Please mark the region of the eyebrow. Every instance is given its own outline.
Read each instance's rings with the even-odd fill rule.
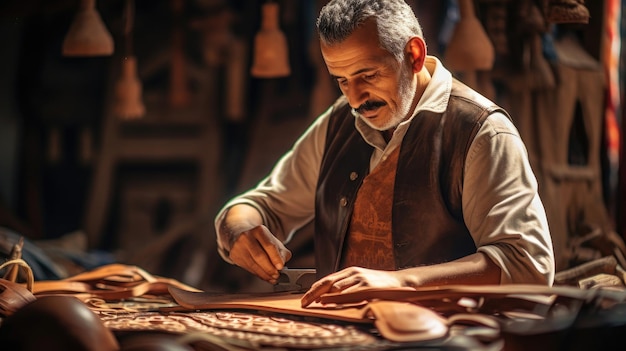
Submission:
[[[371,67],[367,68],[367,67],[358,70],[350,74],[350,76],[354,76],[365,72],[371,71],[375,71],[376,69]],[[338,79],[345,78],[343,77],[338,76],[331,74],[330,74],[331,78],[336,80]]]

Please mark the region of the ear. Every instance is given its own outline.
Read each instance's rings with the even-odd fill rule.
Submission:
[[[406,45],[405,50],[407,57],[410,60],[414,73],[420,72],[423,67],[427,53],[426,46],[424,40],[418,37],[412,37]]]

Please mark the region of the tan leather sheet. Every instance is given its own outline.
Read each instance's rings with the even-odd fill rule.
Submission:
[[[175,287],[170,287],[169,291],[171,295],[180,306],[192,310],[238,309],[263,311],[308,317],[331,319],[355,323],[373,323],[372,319],[368,317],[366,304],[354,305],[347,307],[340,307],[334,304],[324,305],[313,305],[302,309],[300,299],[304,293],[273,293],[251,294],[218,294],[207,292],[195,292],[183,290]]]

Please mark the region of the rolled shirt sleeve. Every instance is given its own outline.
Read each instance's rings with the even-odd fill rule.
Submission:
[[[513,123],[504,115],[496,112],[487,119],[474,140],[467,155],[463,188],[463,207],[464,219],[479,251],[489,256],[501,269],[501,283],[535,283],[552,285],[554,279],[555,263],[552,243],[545,211],[538,193],[538,184],[528,159],[526,147]]]
[[[264,223],[275,236],[284,242],[288,242],[295,231],[308,223],[314,216],[316,186],[325,144],[328,124],[328,118],[332,109],[332,107],[316,119],[306,131],[294,144],[290,150],[281,157],[268,176],[261,181],[256,187],[236,197],[230,201],[221,209],[216,217],[215,226],[217,235],[218,250],[221,256],[228,262],[229,239],[220,235],[219,227],[228,209],[237,204],[244,203],[254,207],[260,212]]]

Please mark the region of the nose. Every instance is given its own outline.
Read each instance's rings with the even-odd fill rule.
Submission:
[[[363,85],[356,82],[351,82],[342,90],[347,99],[351,107],[355,109],[358,108],[365,102],[369,99],[369,94],[367,90]]]

